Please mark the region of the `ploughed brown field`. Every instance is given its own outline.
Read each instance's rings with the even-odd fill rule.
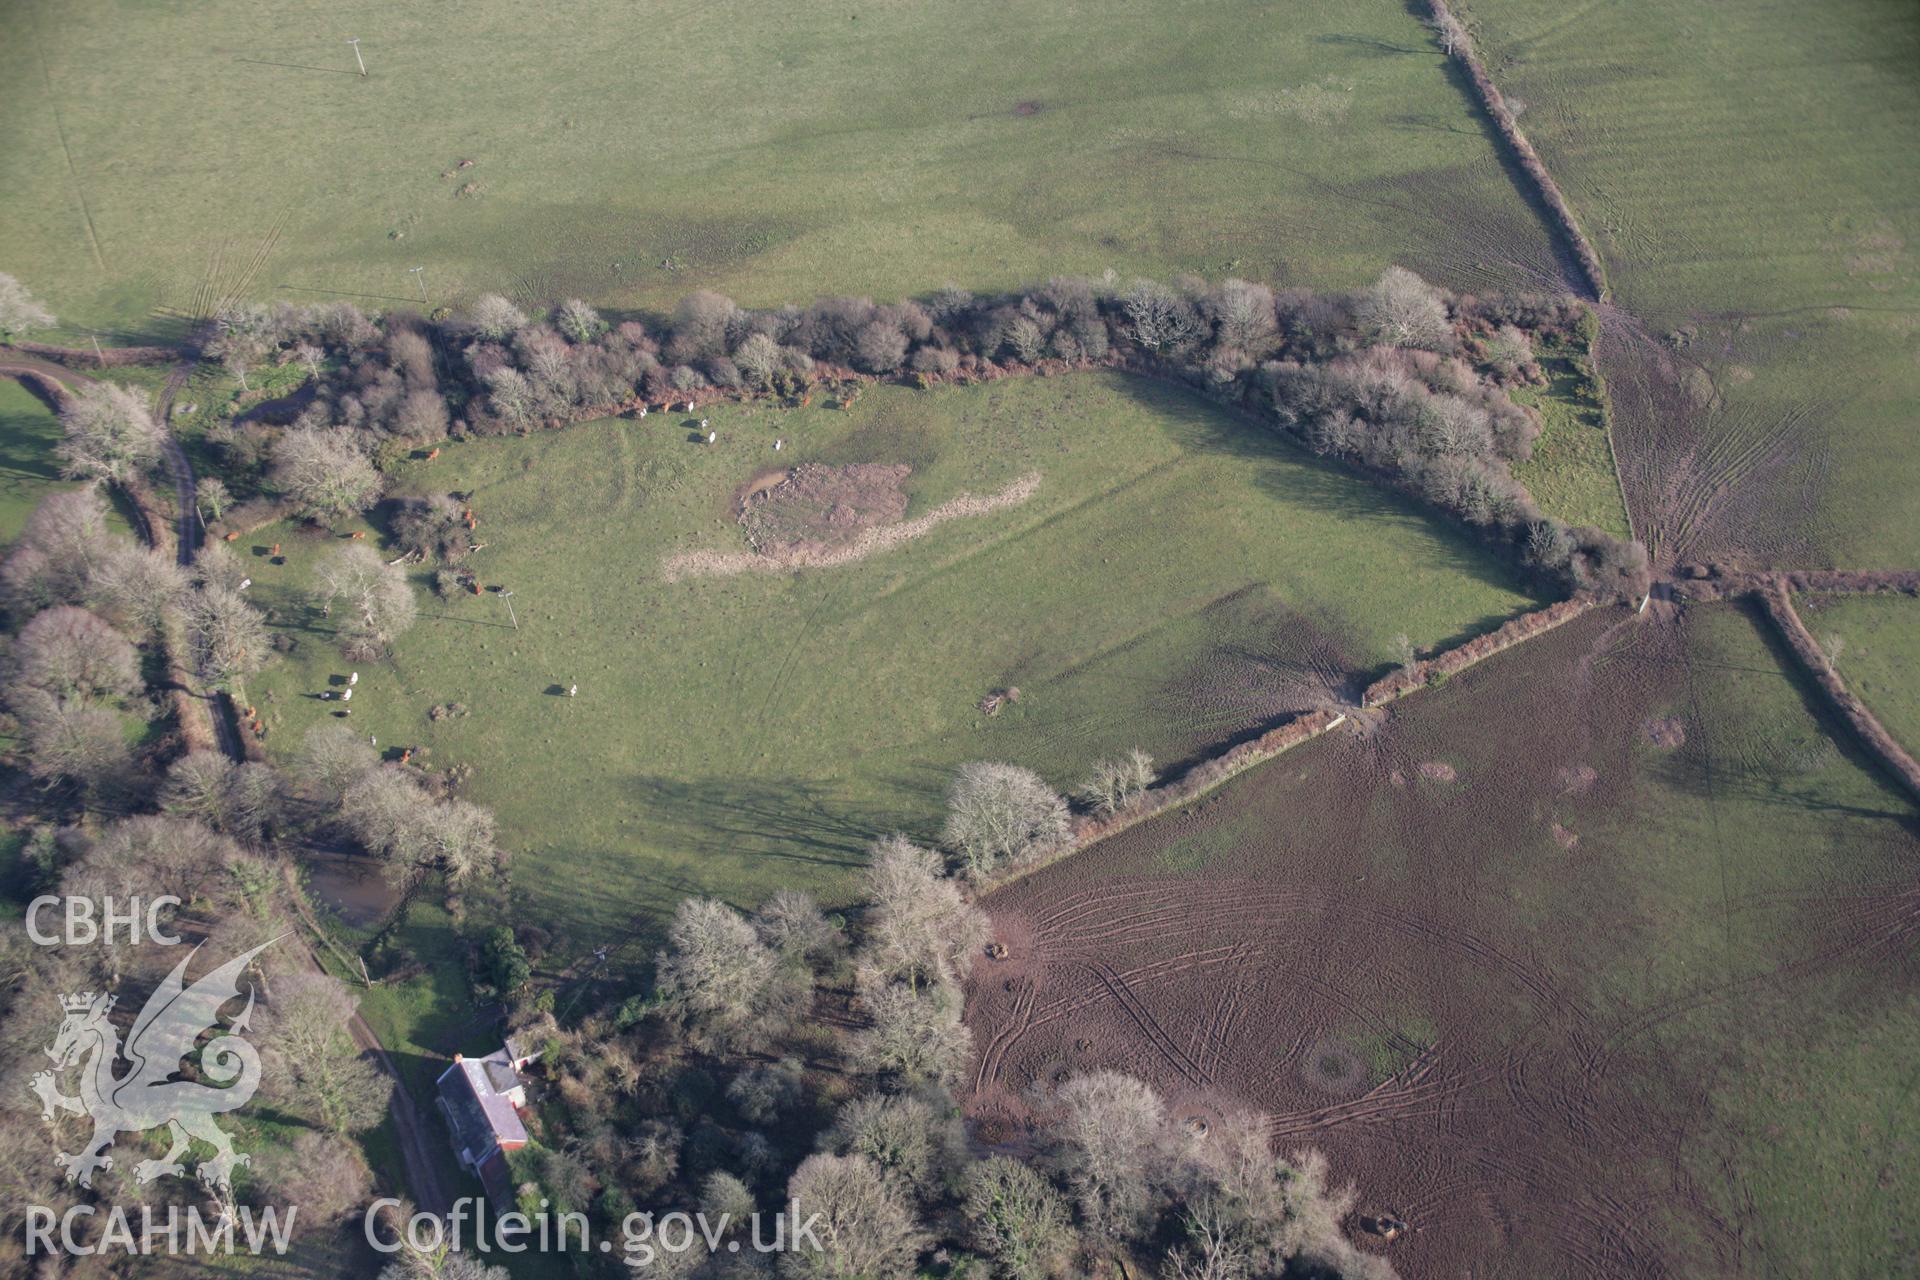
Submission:
[[[1357,1234],[1409,1276],[1631,1276],[1796,1273],[1817,1247],[1777,1210],[1772,1157],[1828,1124],[1820,1080],[1776,1103],[1770,1065],[1865,1047],[1875,1017],[1916,1008],[1920,849],[1910,811],[1780,668],[1753,617],[1735,605],[1675,611],[1604,609],[1258,768],[1199,803],[1122,834],[990,895],[985,903],[1009,956],[975,963],[967,1007],[978,1050],[970,1107],[984,1139],[1019,1147],[1047,1085],[1096,1066],[1127,1070],[1157,1085],[1180,1117],[1258,1111],[1281,1151],[1317,1146],[1362,1191],[1357,1216],[1391,1211],[1412,1227],[1391,1244]],[[1842,1135],[1865,1168],[1863,1227],[1907,1148],[1896,1110],[1884,1134]],[[1854,1211],[1852,1186],[1810,1170],[1802,1210],[1832,1218]]]

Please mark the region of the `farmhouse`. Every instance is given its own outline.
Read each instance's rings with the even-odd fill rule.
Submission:
[[[478,1059],[456,1054],[450,1067],[439,1077],[437,1103],[448,1121],[457,1158],[463,1167],[474,1171],[497,1210],[511,1205],[515,1196],[505,1154],[528,1145],[529,1138],[521,1114],[526,1105],[526,1092],[520,1073],[534,1058],[510,1037],[501,1049]]]

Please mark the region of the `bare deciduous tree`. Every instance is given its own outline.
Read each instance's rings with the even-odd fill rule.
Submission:
[[[196,585],[217,588],[237,592],[245,589],[242,584],[250,579],[250,571],[229,543],[221,541],[211,543],[201,549],[195,559],[192,572]]]
[[[1199,335],[1200,321],[1190,301],[1155,281],[1140,280],[1133,283],[1120,298],[1131,337],[1141,346],[1158,351],[1175,351],[1188,345]]]
[[[1237,352],[1256,361],[1272,349],[1278,336],[1275,301],[1272,291],[1265,286],[1230,277],[1207,297],[1207,310],[1215,326],[1216,343],[1220,348]]]
[[[754,1195],[743,1181],[734,1175],[724,1171],[714,1171],[701,1184],[700,1208],[717,1231],[724,1221],[730,1230],[744,1230],[755,1209]]]
[[[96,487],[91,485],[48,495],[35,507],[0,572],[9,601],[19,608],[32,609],[55,603],[78,603],[86,599],[94,573],[112,552],[115,540],[106,527],[107,506]]]
[[[780,890],[757,910],[753,918],[753,925],[761,940],[783,957],[816,963],[834,954],[842,944],[841,933],[834,923],[827,919],[811,895],[799,890],[789,888]]]
[[[747,1120],[756,1124],[770,1123],[800,1099],[803,1080],[802,1068],[797,1060],[787,1058],[771,1063],[753,1063],[737,1074],[727,1085],[727,1097]]]
[[[972,1244],[993,1262],[999,1274],[1011,1280],[1042,1280],[1063,1274],[1075,1243],[1064,1202],[1046,1178],[1033,1168],[1005,1156],[994,1156],[975,1166],[967,1175],[964,1209]]]
[[[217,751],[194,751],[172,762],[160,794],[161,806],[169,813],[194,819],[245,844],[258,845],[266,826],[279,808],[280,790],[278,777],[270,766],[258,763],[235,764]]]
[[[1151,757],[1136,747],[1124,757],[1098,761],[1076,794],[1098,814],[1108,816],[1132,803],[1153,783],[1153,762]]]
[[[343,723],[328,723],[313,727],[305,735],[293,772],[315,803],[323,810],[337,810],[346,792],[357,782],[377,769],[379,756],[363,735]]]
[[[286,430],[272,448],[269,478],[275,487],[307,513],[323,519],[334,519],[365,509],[377,498],[382,483],[376,469],[353,436],[340,429],[295,426]]]
[[[800,1164],[789,1182],[788,1193],[801,1220],[818,1213],[814,1231],[821,1249],[796,1249],[782,1256],[783,1272],[794,1280],[902,1280],[911,1274],[919,1254],[929,1241],[903,1196],[874,1163],[864,1157],[815,1154]]]
[[[331,1227],[366,1202],[373,1190],[372,1173],[356,1144],[332,1133],[306,1131],[295,1134],[291,1143],[268,1150],[259,1176],[274,1198],[299,1207],[295,1229],[305,1232]]]
[[[103,619],[83,608],[62,605],[40,612],[21,630],[11,654],[14,679],[62,699],[77,699],[84,702],[113,702],[132,697],[142,689],[137,653],[131,643]]]
[[[1356,319],[1373,340],[1384,345],[1444,351],[1452,342],[1452,330],[1446,307],[1439,291],[1411,271],[1395,266],[1387,269],[1375,284],[1360,297],[1355,308]]]
[[[331,616],[337,602],[346,614],[341,628],[352,650],[358,655],[375,656],[411,627],[417,615],[417,601],[403,569],[385,563],[372,548],[359,543],[340,546],[320,559],[315,568],[315,597],[324,616]]]
[[[937,1189],[946,1164],[965,1159],[964,1136],[927,1098],[915,1093],[869,1093],[844,1104],[820,1142],[821,1148],[840,1155],[855,1154],[869,1158],[884,1170],[924,1193]]]
[[[159,458],[162,436],[143,397],[131,390],[113,383],[92,383],[81,389],[61,410],[63,441],[54,449],[66,476],[124,483],[142,473]]]
[[[59,699],[30,686],[15,693],[10,700],[24,730],[28,772],[47,783],[74,781],[95,798],[113,794],[133,774],[133,760],[127,739],[125,718],[104,707]]]
[[[520,371],[510,366],[502,366],[488,371],[483,379],[488,391],[488,404],[495,415],[509,426],[524,427],[533,422],[539,415],[540,399],[531,383]]]
[[[0,272],[0,337],[10,341],[35,330],[54,327],[56,319],[52,312],[33,297],[29,290],[10,274]]]
[[[344,825],[372,853],[383,860],[387,878],[401,889],[401,897],[380,933],[383,937],[403,921],[420,889],[436,874],[455,886],[499,859],[494,820],[490,810],[460,799],[435,802],[409,775],[397,768],[378,768],[364,774],[345,791],[340,805]]]
[[[187,594],[187,577],[175,558],[157,549],[117,538],[112,540],[108,553],[95,566],[87,586],[87,603],[140,635],[156,633],[181,606]]]
[[[195,821],[168,816],[142,815],[119,820],[92,844],[76,868],[76,876],[83,872],[109,885],[118,880],[120,887],[110,890],[121,895],[136,892],[171,895],[188,904],[212,892],[220,883],[228,865],[241,853],[231,841]]]
[[[682,299],[676,308],[673,324],[673,337],[669,345],[669,354],[672,359],[683,362],[723,355],[739,341],[744,332],[745,315],[732,299],[710,291],[698,291]]]
[[[785,358],[779,343],[767,334],[756,332],[748,335],[735,350],[733,357],[736,366],[745,374],[763,387],[770,386],[774,374],[784,366]]]
[[[948,814],[943,834],[943,841],[961,855],[971,873],[984,874],[1005,863],[1021,864],[1058,846],[1069,834],[1069,815],[1065,801],[1031,770],[1005,763],[975,762],[962,767],[947,793]]]
[[[1513,378],[1531,366],[1535,358],[1532,344],[1526,333],[1512,324],[1501,325],[1484,343],[1486,362],[1503,378]]]
[[[465,318],[467,327],[477,334],[496,341],[509,337],[527,324],[527,317],[518,307],[501,295],[488,293],[478,296],[467,310]]]
[[[578,298],[567,300],[554,310],[552,318],[554,327],[570,340],[577,344],[589,343],[606,329],[606,325],[597,311]]]
[[[190,594],[186,611],[186,626],[191,649],[198,670],[216,684],[223,685],[258,671],[271,651],[264,619],[239,592],[217,587],[204,587]]]
[[[972,1034],[961,1018],[961,997],[952,986],[934,985],[918,991],[904,984],[890,984],[864,994],[862,1000],[872,1024],[856,1035],[851,1056],[863,1071],[892,1075],[910,1083],[951,1084],[957,1080],[972,1058]]]
[[[889,320],[875,320],[864,326],[856,336],[855,353],[861,366],[873,373],[888,373],[898,369],[904,360],[909,342],[897,324]]]
[[[715,899],[691,898],[682,901],[667,932],[668,945],[656,958],[656,987],[662,999],[698,1030],[725,1039],[758,1038],[774,1023],[783,1023],[793,1011],[790,1000],[792,984],[783,973],[776,955],[761,941],[752,924],[726,904]]]
[[[289,974],[276,982],[274,998],[266,1005],[262,1039],[274,1069],[263,1074],[270,1092],[285,1106],[308,1115],[332,1133],[345,1136],[359,1133],[379,1123],[385,1116],[394,1083],[353,1040],[348,1027],[358,1003],[340,980],[311,971]]]
[[[1150,1085],[1122,1073],[1103,1070],[1075,1076],[1060,1087],[1057,1099],[1062,1111],[1052,1130],[1059,1145],[1058,1158],[1079,1196],[1084,1217],[1096,1229],[1116,1237],[1128,1236],[1138,1227],[1148,1210],[1153,1182],[1165,1154],[1165,1106]]]
[[[948,982],[963,976],[991,933],[986,916],[968,902],[960,886],[944,875],[939,857],[896,834],[878,841],[870,851],[866,882],[872,905],[861,963],[886,978],[903,980],[912,985]]]

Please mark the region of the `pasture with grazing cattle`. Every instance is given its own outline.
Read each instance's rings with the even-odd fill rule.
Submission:
[[[62,474],[87,418],[0,377],[0,542],[6,543],[0,894],[86,887],[138,822],[210,825],[192,930],[284,929],[290,960],[352,989],[310,1060],[365,1068],[345,1093],[403,1090],[356,1129],[301,1112],[328,1084],[305,1076],[244,1132],[278,1148],[321,1130],[363,1189],[432,1202],[473,1191],[434,1099],[449,1058],[534,1035],[533,1144],[511,1167],[519,1201],[587,1206],[600,1227],[671,1198],[775,1203],[815,1151],[906,1158],[847,1128],[849,1099],[925,1106],[926,1166],[874,1178],[927,1246],[834,1275],[1253,1277],[1257,1264],[1197,1257],[1216,1209],[1249,1249],[1251,1205],[1179,1191],[1133,1222],[1103,1219],[1058,1127],[1069,1086],[1118,1070],[1160,1092],[1166,1169],[1250,1123],[1340,1249],[1289,1255],[1341,1276],[1902,1276],[1920,1267],[1920,830],[1893,743],[1920,754],[1920,169],[1920,12],[1909,3],[1145,0],[946,6],[472,0],[296,11],[225,0],[20,0],[0,41],[0,265],[57,323],[0,280],[0,364],[131,388],[184,451],[137,423]],[[115,536],[133,534],[129,493],[221,546],[154,616],[93,542],[19,539],[36,502],[91,475],[110,490]],[[717,935],[785,982],[765,1036],[703,1024],[688,902],[709,896],[748,912],[786,889],[821,905]],[[1064,839],[977,882],[948,804],[957,772],[983,760],[1035,770]],[[886,969],[880,863],[893,832],[927,846],[955,912],[909,931],[968,953]],[[1024,1264],[981,1252],[1006,1224],[961,1190],[989,1151],[1040,1169],[1072,1248],[1038,1227]],[[418,620],[348,657],[351,605],[322,609],[316,575],[344,547],[394,567]],[[137,966],[66,970],[26,947],[0,1039],[37,1061],[56,986],[138,987]],[[231,1275],[361,1276],[379,1268],[346,1215],[285,1259],[208,1263]],[[50,663],[28,620],[66,604],[97,611],[108,673]],[[60,1193],[37,1108],[4,1113],[23,1189]],[[946,1067],[874,1066],[904,990]],[[1154,760],[1146,793],[1104,808],[1088,774],[1138,747]],[[408,864],[391,835],[426,813],[473,824]],[[264,765],[201,793],[177,766],[191,751]],[[345,727],[335,786],[303,746],[326,726]],[[235,1181],[244,1202],[288,1174],[267,1158]],[[418,549],[421,512],[439,512],[458,548]],[[326,461],[298,501],[289,438]],[[1568,568],[1573,545],[1607,547],[1606,574]],[[511,1277],[594,1273],[530,1255]]]
[[[459,443],[396,474],[397,493],[468,493],[483,548],[465,562],[483,589],[433,596],[421,571],[421,619],[386,662],[362,664],[350,723],[388,748],[429,747],[434,765],[472,765],[472,795],[494,807],[514,856],[512,897],[569,929],[577,946],[643,932],[690,890],[754,901],[787,883],[843,898],[869,841],[894,829],[936,835],[949,771],[971,758],[1012,759],[1070,789],[1095,759],[1139,746],[1171,766],[1284,715],[1338,702],[1390,661],[1400,632],[1427,646],[1457,643],[1539,603],[1517,575],[1464,533],[1177,390],[1127,376],[1095,373],[920,392],[888,387],[863,395],[852,410],[719,406],[710,412],[716,445],[690,444],[686,414],[603,421],[525,438]],[[853,563],[721,576],[670,570],[676,558],[749,554],[739,508],[754,480],[807,464],[899,467],[897,519],[910,522],[963,495],[992,495],[1037,476],[1024,501],[948,521]],[[352,668],[308,599],[312,560],[336,541],[281,524],[245,536],[258,601],[298,647],[247,686],[279,753],[341,708],[316,696]],[[990,718],[976,704],[1010,687],[1020,699]]]

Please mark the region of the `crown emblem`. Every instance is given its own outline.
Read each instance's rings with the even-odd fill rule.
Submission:
[[[95,993],[89,992],[60,996],[62,1009],[69,1012],[84,1012],[90,1009],[95,999]],[[105,1008],[111,1009],[117,997],[107,996]]]

